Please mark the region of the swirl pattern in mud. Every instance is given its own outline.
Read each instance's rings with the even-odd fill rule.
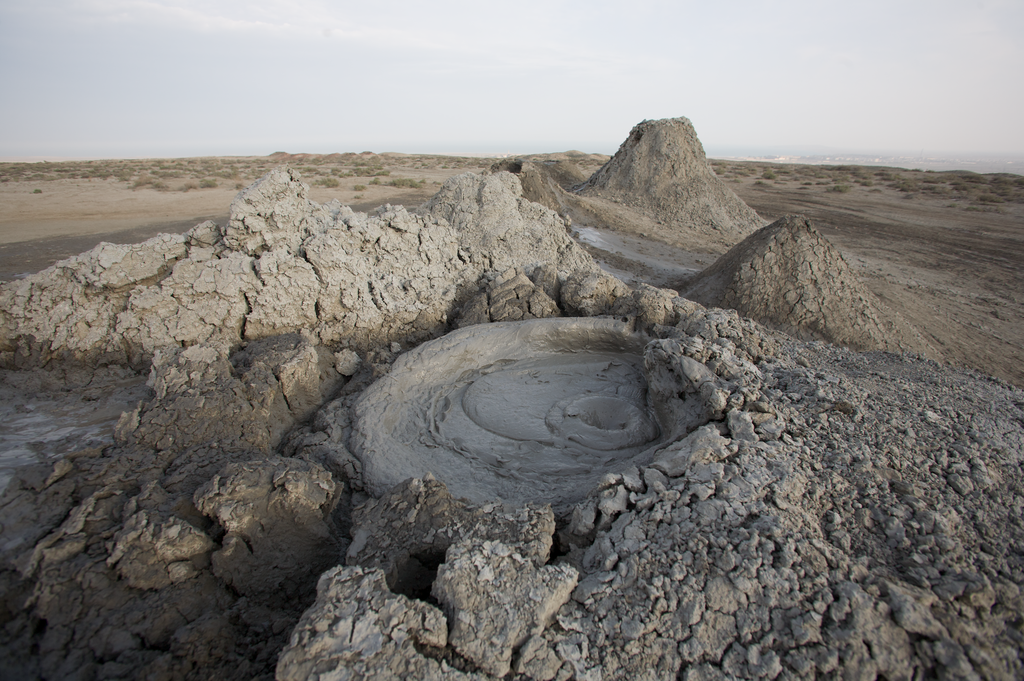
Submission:
[[[388,374],[368,389],[356,404],[353,449],[362,462],[364,482],[375,495],[408,478],[431,474],[446,483],[454,494],[475,500],[536,501],[562,505],[584,495],[605,473],[644,463],[664,436],[650,405],[643,365],[644,337],[633,333],[627,324],[612,319],[547,319],[469,327],[423,345],[400,358]]]

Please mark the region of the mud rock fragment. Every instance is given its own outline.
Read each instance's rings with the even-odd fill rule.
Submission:
[[[721,419],[730,397],[730,387],[721,381],[707,365],[687,354],[687,349],[678,341],[666,339],[651,342],[644,350],[645,370],[653,399],[653,403],[660,422],[670,425],[669,439],[678,438],[710,420]]]
[[[185,236],[160,235],[141,244],[126,246],[102,243],[90,251],[59,262],[40,273],[20,280],[0,284],[0,351],[12,352],[11,358],[18,367],[38,366],[47,362],[52,353],[60,356],[65,353],[94,359],[105,357],[126,360],[125,347],[116,334],[117,316],[122,312],[133,289],[144,288],[155,279],[165,276],[186,253]]]
[[[194,576],[198,573],[193,559],[207,554],[214,546],[212,540],[203,532],[184,520],[174,517],[162,519],[157,515],[146,511],[139,511],[128,519],[121,530],[114,537],[114,547],[106,563],[111,566],[116,565],[118,572],[132,587],[142,589],[158,589]]]
[[[609,313],[618,299],[629,294],[629,288],[617,278],[602,272],[596,272],[590,274],[574,277],[565,283],[562,289],[562,302],[567,312],[576,316],[595,316]]]
[[[750,413],[736,409],[729,410],[727,419],[730,432],[734,440],[749,442],[755,442],[759,439],[755,432],[755,428]]]
[[[694,467],[720,461],[730,456],[730,440],[721,436],[714,426],[706,425],[696,430],[682,440],[657,452],[650,466],[662,472],[670,478],[680,477]]]
[[[486,290],[471,300],[463,307],[458,324],[459,327],[491,322],[512,321],[557,316],[561,313],[556,302],[540,287],[518,269],[514,269],[503,273],[487,286]]]
[[[302,460],[272,457],[265,460],[241,464],[230,464],[194,493],[194,502],[199,510],[216,521],[226,532],[219,549],[212,556],[214,573],[237,590],[251,596],[295,595],[308,576],[338,562],[338,544],[325,520],[334,506],[336,486],[329,473],[317,465]]]
[[[151,285],[133,287],[116,314],[114,331],[122,344],[126,344],[131,359],[136,363],[141,363],[159,348],[169,348],[198,343],[234,343],[241,337],[248,308],[247,298],[262,286],[253,269],[252,258],[244,254],[228,251],[218,258],[188,258],[178,261],[168,276]]]
[[[517,654],[514,670],[517,674],[522,674],[536,681],[549,681],[554,678],[562,665],[562,661],[554,650],[548,645],[546,640],[540,636],[533,636],[522,645]]]
[[[538,567],[517,551],[515,546],[496,541],[468,539],[449,548],[431,592],[443,605],[451,625],[450,642],[455,649],[474,662],[484,671],[494,676],[503,676],[510,670],[512,653],[530,637],[541,633],[556,612],[569,598],[577,582],[578,572],[568,564]]]
[[[214,443],[221,447],[268,451],[279,443],[283,433],[295,423],[308,417],[339,385],[341,378],[334,368],[334,355],[296,336],[283,336],[253,343],[231,356],[225,345],[195,345],[185,349],[160,350],[155,356],[148,383],[155,393],[154,400],[122,416],[116,432],[119,441],[161,450],[179,449]]]
[[[335,368],[341,376],[352,377],[358,370],[362,360],[357,353],[349,349],[344,349],[335,353]]]
[[[380,499],[368,501],[353,512],[353,539],[346,556],[347,564],[382,568],[393,591],[409,595],[428,594],[436,571],[450,546],[467,538],[516,544],[520,553],[539,567],[546,563],[551,549],[555,522],[550,508],[531,505],[522,508],[506,509],[497,504],[469,505],[464,500],[454,499],[444,484],[429,476],[424,480],[412,479],[398,485]]]
[[[501,676],[509,670],[513,651],[531,636],[541,633],[555,611],[567,600],[576,584],[576,571],[568,566],[546,566],[556,525],[550,507],[504,508],[496,503],[475,507],[453,498],[442,483],[431,478],[404,482],[379,500],[371,500],[354,513],[353,541],[346,562],[380,569],[393,592],[424,597],[432,593],[445,607],[451,627],[450,640],[455,649],[490,674]]]
[[[673,326],[679,322],[679,314],[676,303],[679,298],[678,294],[673,290],[655,288],[646,284],[641,284],[627,295],[620,295],[611,309],[611,314],[635,316],[643,329],[650,330],[659,325],[669,325]]]
[[[95,287],[114,290],[142,282],[157,276],[166,268],[187,255],[186,235],[161,234],[141,244],[126,245],[122,244],[101,243],[92,250],[64,261],[66,268],[76,270],[83,281]]]
[[[252,256],[258,256],[265,251],[281,248],[294,255],[304,239],[321,230],[330,219],[328,210],[307,199],[308,187],[301,181],[297,172],[286,167],[273,170],[237,195],[230,207],[230,219],[224,234],[224,241],[228,248]]]
[[[374,679],[472,679],[481,677],[462,673],[423,655],[418,648],[441,649],[447,644],[448,625],[442,612],[431,605],[391,593],[380,570],[357,567],[336,567],[323,574],[318,582],[316,602],[303,614],[278,662],[275,675],[278,681],[304,681],[315,678]]]
[[[257,339],[284,333],[315,329],[318,321],[316,304],[321,283],[312,265],[304,259],[295,257],[282,248],[264,252],[254,263],[254,268],[262,286],[247,295],[251,308],[247,316],[244,334],[247,339]]]

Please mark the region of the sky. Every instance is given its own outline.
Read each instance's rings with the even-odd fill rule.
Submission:
[[[1020,0],[757,1],[707,2],[518,0],[514,2],[261,0],[0,0],[0,156],[121,157],[172,157],[300,152],[525,153],[570,150],[612,153],[641,120],[685,116],[691,119],[709,155],[914,152],[929,155],[962,153],[1024,155],[1024,3]]]

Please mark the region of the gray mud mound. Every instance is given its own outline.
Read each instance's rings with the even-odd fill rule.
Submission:
[[[511,172],[519,176],[525,197],[557,212],[577,225],[640,235],[693,251],[721,253],[763,225],[764,221],[717,177],[709,164],[691,123],[685,117],[643,122],[635,126],[616,154],[588,179],[570,154],[508,159],[494,164],[490,170]]]
[[[763,220],[715,175],[707,160],[702,146],[690,121],[683,117],[653,121],[644,121],[635,126],[612,159],[575,191],[581,196],[603,204],[612,203],[619,208],[624,207],[649,218],[669,232],[676,232],[678,240],[705,247],[731,246],[764,224]]]
[[[909,351],[935,356],[935,351],[909,323],[888,308],[860,283],[843,256],[802,216],[786,216],[746,238],[685,286],[683,295],[704,305],[731,309],[804,340],[825,340],[857,350]]]

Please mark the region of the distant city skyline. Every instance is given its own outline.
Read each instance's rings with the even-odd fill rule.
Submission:
[[[414,153],[539,153],[570,150],[612,154],[634,125],[644,119],[688,116],[710,155],[771,153],[809,155],[801,150],[819,148],[837,154],[1024,155],[1024,89],[1017,86],[1024,64],[1024,3],[1007,0],[972,2],[903,0],[837,4],[808,1],[711,3],[639,0],[635,3],[522,1],[514,7],[457,1],[376,4],[312,0],[205,3],[198,0],[54,0],[43,3],[7,3],[0,7],[0,82],[6,103],[0,110],[0,157],[156,157],[265,155],[272,152],[395,151]]]

